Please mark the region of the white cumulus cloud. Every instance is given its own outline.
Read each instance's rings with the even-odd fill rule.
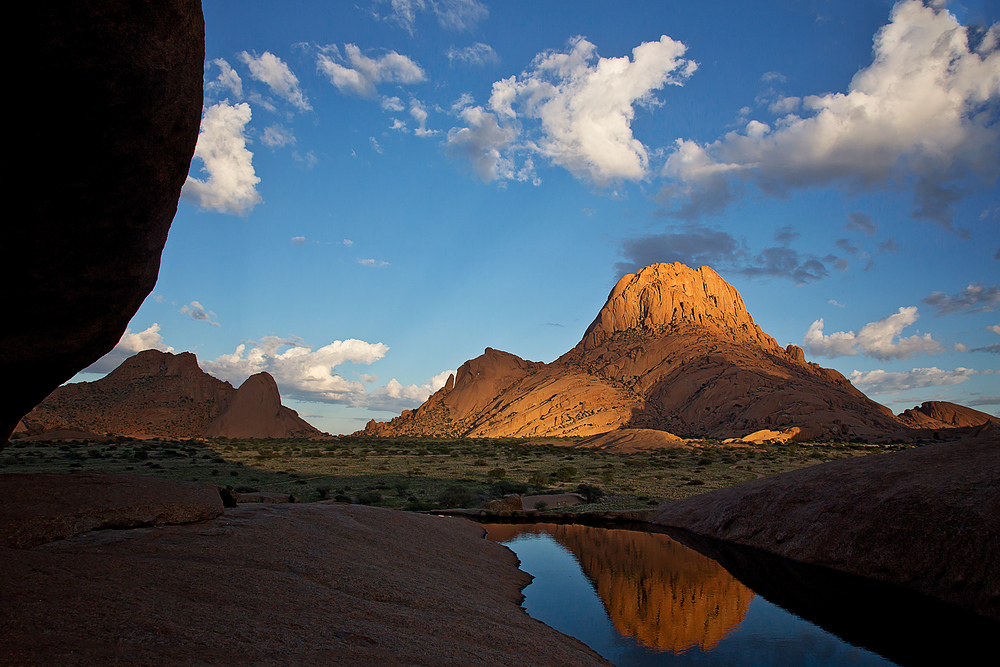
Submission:
[[[189,315],[193,320],[204,322],[217,327],[221,326],[218,322],[214,321],[216,314],[205,309],[199,301],[193,301],[189,304],[181,307],[180,313]]]
[[[970,50],[967,31],[948,11],[913,0],[896,3],[889,23],[874,36],[874,62],[856,74],[845,93],[828,93],[802,98],[800,115],[790,113],[769,124],[751,120],[742,131],[733,131],[711,144],[679,139],[662,172],[672,182],[666,193],[682,201],[673,213],[684,219],[719,210],[734,197],[733,187],[746,180],[768,194],[782,194],[791,189],[838,183],[847,187],[866,189],[894,182],[909,184],[914,190],[915,217],[929,219],[951,227],[951,206],[972,183],[994,181],[1000,169],[1000,128],[990,106],[1000,101],[1000,51],[985,38],[976,51]],[[1000,34],[1000,26],[994,26],[988,35]]]
[[[378,58],[371,58],[362,54],[360,48],[353,44],[345,44],[343,57],[336,46],[325,47],[317,56],[317,68],[342,92],[373,98],[377,93],[376,86],[381,83],[415,84],[426,80],[426,75],[418,64],[406,56],[392,51]],[[385,98],[384,102],[395,98]],[[395,102],[388,102],[394,107]]]
[[[153,323],[150,327],[142,331],[134,333],[128,328],[118,343],[110,352],[80,372],[98,374],[112,371],[128,358],[141,351],[149,349],[154,349],[170,353],[174,352],[174,348],[164,344],[158,323]]]
[[[308,100],[301,90],[299,84],[299,80],[286,64],[278,57],[266,51],[259,56],[242,51],[239,58],[249,67],[252,77],[256,80],[266,84],[274,93],[302,111],[307,111],[312,109]]]
[[[930,368],[915,368],[908,371],[896,372],[889,372],[882,370],[876,370],[865,372],[854,370],[849,376],[850,381],[859,389],[868,394],[876,395],[881,394],[889,394],[923,388],[953,385],[964,382],[974,375],[994,373],[989,370],[981,371],[960,367],[950,371],[932,367]]]
[[[566,52],[547,51],[536,56],[530,68],[517,77],[511,77],[494,83],[489,105],[494,122],[502,123],[505,130],[517,132],[527,121],[537,121],[537,132],[528,133],[533,138],[525,146],[567,169],[575,176],[602,186],[621,180],[641,180],[647,176],[650,157],[645,146],[633,136],[631,125],[637,106],[655,107],[659,104],[654,92],[669,84],[680,85],[696,70],[696,63],[681,57],[686,50],[685,45],[664,35],[657,41],[643,43],[633,49],[631,57],[603,58],[598,56],[596,46],[582,37],[572,39]]]
[[[246,148],[247,139],[244,128],[251,119],[251,107],[245,103],[231,105],[226,101],[207,107],[204,111],[194,157],[201,160],[203,164],[201,171],[208,176],[202,180],[189,175],[182,189],[182,198],[203,208],[223,213],[242,215],[249,213],[262,199],[255,188],[261,179],[256,176],[252,161],[253,153]]]
[[[803,338],[802,347],[810,355],[832,358],[842,356],[856,356],[860,354],[884,361],[892,359],[904,359],[923,354],[931,354],[942,351],[941,344],[928,334],[900,337],[902,330],[915,322],[919,315],[916,307],[901,307],[894,315],[866,324],[857,333],[853,331],[824,334],[824,322],[822,318],[813,322]]]
[[[230,95],[239,100],[243,95],[242,80],[238,73],[235,71],[225,59],[219,58],[212,61],[220,70],[220,72],[216,79],[206,82],[206,88],[209,93],[222,92],[223,96]]]

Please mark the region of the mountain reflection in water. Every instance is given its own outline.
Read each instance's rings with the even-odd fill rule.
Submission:
[[[615,629],[622,635],[633,638],[641,645],[655,650],[679,653],[695,646],[709,652],[743,621],[754,593],[738,581],[716,562],[680,544],[663,534],[608,529],[577,525],[539,524],[492,524],[487,527],[489,539],[498,542],[508,542],[526,534],[547,534],[573,554],[600,597]]]

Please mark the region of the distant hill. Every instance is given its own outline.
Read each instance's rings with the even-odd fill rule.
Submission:
[[[139,437],[184,438],[220,436],[246,438],[284,437],[316,437],[322,433],[297,416],[295,411],[281,405],[276,383],[268,373],[261,373],[250,377],[239,389],[202,371],[194,354],[187,352],[176,354],[147,350],[130,357],[100,381],[69,384],[59,387],[22,420],[28,435],[54,430],[73,429],[95,433]]]
[[[373,435],[555,436],[587,437],[620,428],[642,428],[666,431],[684,437],[738,437],[762,429],[800,428],[798,439],[884,436],[906,429],[887,408],[871,400],[836,371],[805,361],[803,351],[793,344],[783,348],[754,322],[737,290],[707,266],[695,270],[679,263],[653,265],[621,278],[579,344],[550,364],[527,361],[511,354],[487,348],[483,355],[463,364],[446,385],[419,407],[385,423],[370,421],[363,432]]]
[[[900,421],[911,428],[918,429],[931,429],[973,427],[991,422],[1000,427],[1000,419],[987,413],[953,403],[941,401],[926,401],[919,406],[903,411],[898,417]]]

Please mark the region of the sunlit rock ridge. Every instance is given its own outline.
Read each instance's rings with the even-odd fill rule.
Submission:
[[[376,435],[419,435],[491,437],[588,436],[620,428],[647,428],[668,431],[684,437],[738,437],[760,429],[800,428],[798,437],[873,437],[900,431],[903,427],[888,409],[870,400],[839,373],[805,361],[802,350],[793,344],[783,348],[754,322],[738,291],[707,266],[696,270],[676,263],[651,265],[618,281],[600,312],[574,348],[550,364],[527,361],[511,354],[487,348],[485,354],[462,365],[454,378],[418,408],[385,423],[369,422],[364,432]]]

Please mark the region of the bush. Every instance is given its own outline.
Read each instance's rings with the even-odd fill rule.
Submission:
[[[564,466],[555,471],[552,475],[556,480],[563,482],[570,482],[576,479],[578,473],[577,469],[571,466]]]
[[[329,496],[332,489],[329,485],[322,485],[324,486],[319,486],[315,489],[319,495],[320,499],[327,499]]]
[[[489,470],[487,474],[491,479],[500,480],[506,477],[507,471],[503,468],[497,468]]]
[[[462,485],[452,484],[438,497],[438,503],[447,508],[473,507],[479,504],[478,497],[468,488]]]
[[[528,490],[528,485],[523,483],[514,482],[507,480],[499,480],[491,486],[491,494],[495,497],[504,497],[513,494],[524,495]]]
[[[580,483],[577,488],[577,492],[583,496],[587,503],[593,503],[598,502],[604,498],[605,492],[598,486],[585,483]]]
[[[358,495],[358,502],[364,505],[374,505],[380,503],[382,500],[382,495],[375,491],[365,491]]]

